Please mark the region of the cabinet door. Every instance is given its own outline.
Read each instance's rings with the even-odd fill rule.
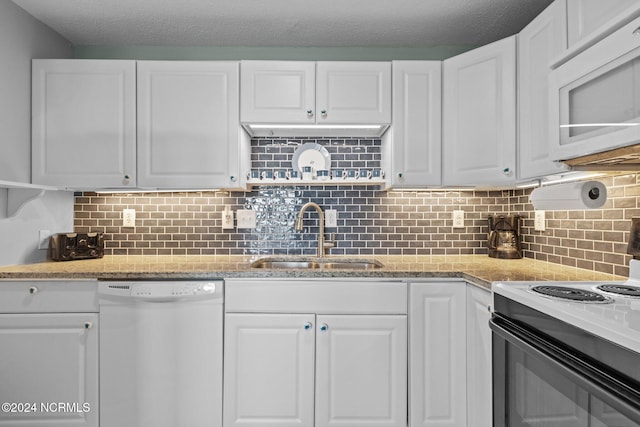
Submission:
[[[407,422],[407,333],[406,316],[375,315],[369,316],[319,315],[317,320],[316,401],[316,427],[340,427],[370,425],[390,427],[405,427]]]
[[[311,124],[315,123],[315,62],[293,61],[241,61],[241,122],[246,123],[302,123]]]
[[[314,315],[296,314],[227,314],[225,318],[224,371],[224,409],[223,414],[225,427],[236,426],[250,427],[259,426],[292,426],[313,427],[314,419],[314,356],[315,348]]]
[[[563,164],[551,160],[549,138],[549,90],[548,79],[551,61],[566,49],[566,0],[556,0],[518,34],[518,72],[519,120],[519,158],[518,179],[528,179],[560,172],[564,169]]]
[[[492,297],[490,292],[467,284],[467,384],[468,420],[473,420],[473,427],[492,427],[492,364],[491,331],[489,327],[489,322],[491,315],[491,309]]]
[[[32,183],[75,188],[130,187],[136,186],[136,144],[135,61],[97,60],[34,60],[32,78]]]
[[[53,425],[62,427],[81,426],[98,426],[98,319],[95,313],[69,314],[0,314],[0,401],[19,404],[29,403],[30,413],[23,407],[9,408],[17,411],[0,411],[0,426],[48,427]]]
[[[443,185],[510,185],[515,181],[516,121],[516,59],[515,35],[513,36],[465,53],[444,61],[443,118]]]
[[[610,32],[629,22],[632,18],[640,13],[640,5],[637,0],[567,0],[567,23],[568,45],[569,48],[577,47],[598,40]]]
[[[358,62],[338,61],[336,62],[317,62],[317,114],[317,124],[324,124],[338,123],[343,124],[387,124],[391,122],[391,62]]]
[[[239,149],[239,66],[238,62],[143,61],[138,63],[138,186],[143,187],[166,188],[227,188],[232,185],[231,176],[238,177]]]
[[[410,333],[409,339],[410,423],[410,427],[429,426],[465,426],[467,421],[466,416],[466,319],[466,284],[461,282],[449,282],[445,283],[410,283],[409,327]]]
[[[442,63],[438,61],[393,61],[393,106],[394,122],[391,128],[393,148],[390,153],[393,157],[392,186],[396,187],[428,185],[441,185],[441,149],[442,145],[441,132],[441,71]]]

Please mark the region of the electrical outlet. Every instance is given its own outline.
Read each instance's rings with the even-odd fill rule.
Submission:
[[[236,212],[237,218],[237,229],[252,229],[256,228],[256,211],[249,209],[241,209]]]
[[[39,230],[38,250],[39,249],[48,249],[49,245],[49,241],[51,234],[52,233],[48,230]]]
[[[536,231],[545,231],[546,229],[545,212],[544,210],[536,210],[535,212],[534,229]]]
[[[234,213],[233,211],[229,209],[225,209],[222,213],[222,229],[233,229],[234,225],[233,223],[234,221]]]
[[[325,210],[325,227],[337,227],[337,210],[330,209],[326,209],[328,210]]]
[[[122,226],[125,227],[135,227],[136,213],[135,209],[123,209],[123,222]]]
[[[460,210],[454,210],[453,213],[452,217],[453,221],[453,228],[464,228],[464,211]]]

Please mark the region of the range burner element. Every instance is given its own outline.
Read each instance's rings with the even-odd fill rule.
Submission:
[[[542,295],[546,296],[575,302],[598,303],[607,303],[612,302],[612,299],[592,291],[564,286],[548,286],[535,286],[531,288],[531,290]]]
[[[630,297],[635,297],[640,298],[640,287],[621,284],[603,284],[605,285],[600,285],[596,287],[599,290],[609,293]]]

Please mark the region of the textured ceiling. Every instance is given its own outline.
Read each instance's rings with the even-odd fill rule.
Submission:
[[[244,46],[393,46],[414,47],[448,45],[483,45],[518,32],[551,2],[551,0],[252,0],[12,0],[18,5],[77,45]]]

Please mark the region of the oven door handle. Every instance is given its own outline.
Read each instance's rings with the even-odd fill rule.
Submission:
[[[490,327],[495,334],[529,354],[544,360],[551,364],[565,375],[569,379],[576,384],[635,421],[640,423],[640,408],[638,404],[640,400],[640,392],[595,366],[582,360],[569,352],[538,336],[506,319],[495,315],[490,321]]]

